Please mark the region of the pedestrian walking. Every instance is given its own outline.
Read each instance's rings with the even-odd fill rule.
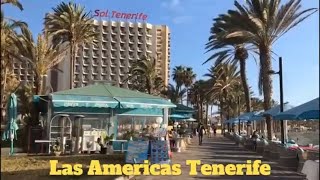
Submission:
[[[199,145],[202,145],[203,136],[205,133],[205,129],[202,123],[199,123],[199,125],[197,129],[198,131],[199,141]]]
[[[213,130],[211,126],[209,126],[208,129],[208,138],[211,138],[213,133]]]
[[[217,128],[215,125],[216,124],[211,125],[214,127],[212,127],[214,135],[215,136],[216,136],[216,132]]]

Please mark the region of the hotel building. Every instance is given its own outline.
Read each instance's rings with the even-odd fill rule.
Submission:
[[[112,82],[117,86],[126,88],[130,87],[131,81],[124,82],[130,75],[128,73],[133,61],[140,59],[144,55],[156,58],[156,71],[163,80],[166,87],[169,81],[170,47],[170,32],[168,27],[164,25],[152,25],[147,23],[133,22],[100,21],[94,20],[95,30],[100,33],[95,39],[93,44],[86,44],[81,48],[79,48],[77,53],[74,70],[73,85],[74,88],[88,85],[95,81],[107,81]],[[48,72],[47,85],[51,85],[53,91],[65,90],[70,88],[70,64],[70,58],[68,55],[65,60],[56,66],[63,72],[55,71]]]

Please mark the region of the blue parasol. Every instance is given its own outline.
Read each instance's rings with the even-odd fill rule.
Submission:
[[[319,119],[319,113],[320,115],[319,106],[319,98],[315,98],[315,99],[300,105],[294,108],[288,110],[284,112],[277,114],[274,119],[279,120],[295,120],[314,119]]]
[[[7,126],[2,136],[2,140],[11,140],[10,153],[9,155],[13,155],[13,140],[16,139],[17,139],[17,135],[16,131],[18,130],[18,126],[16,122],[17,118],[17,96],[13,93],[11,93],[11,94],[8,101],[8,114],[7,112],[8,121]]]

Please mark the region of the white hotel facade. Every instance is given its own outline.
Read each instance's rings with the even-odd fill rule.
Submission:
[[[73,82],[73,88],[82,87],[92,83],[94,81],[109,81],[120,87],[128,88],[131,82],[124,83],[124,80],[130,76],[129,69],[134,61],[139,59],[145,55],[153,57],[156,57],[156,71],[163,80],[167,87],[169,81],[170,49],[170,32],[168,27],[164,25],[154,25],[142,22],[101,21],[95,20],[94,22],[96,31],[100,34],[94,39],[95,45],[84,45],[83,48],[79,48],[76,59],[75,64]],[[47,86],[50,86],[53,91],[65,90],[70,88],[70,68],[70,58],[68,55],[65,60],[56,66],[62,71],[49,71],[47,79]]]

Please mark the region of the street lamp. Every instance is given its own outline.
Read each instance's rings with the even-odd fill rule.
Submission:
[[[282,61],[282,57],[279,57],[279,70],[278,72],[272,71],[274,70],[269,71],[269,74],[278,74],[279,76],[279,81],[280,87],[279,85],[280,91],[280,112],[283,112],[284,107],[283,98],[283,78]],[[286,121],[282,120],[281,121],[281,141],[283,145],[285,142],[285,133]]]

